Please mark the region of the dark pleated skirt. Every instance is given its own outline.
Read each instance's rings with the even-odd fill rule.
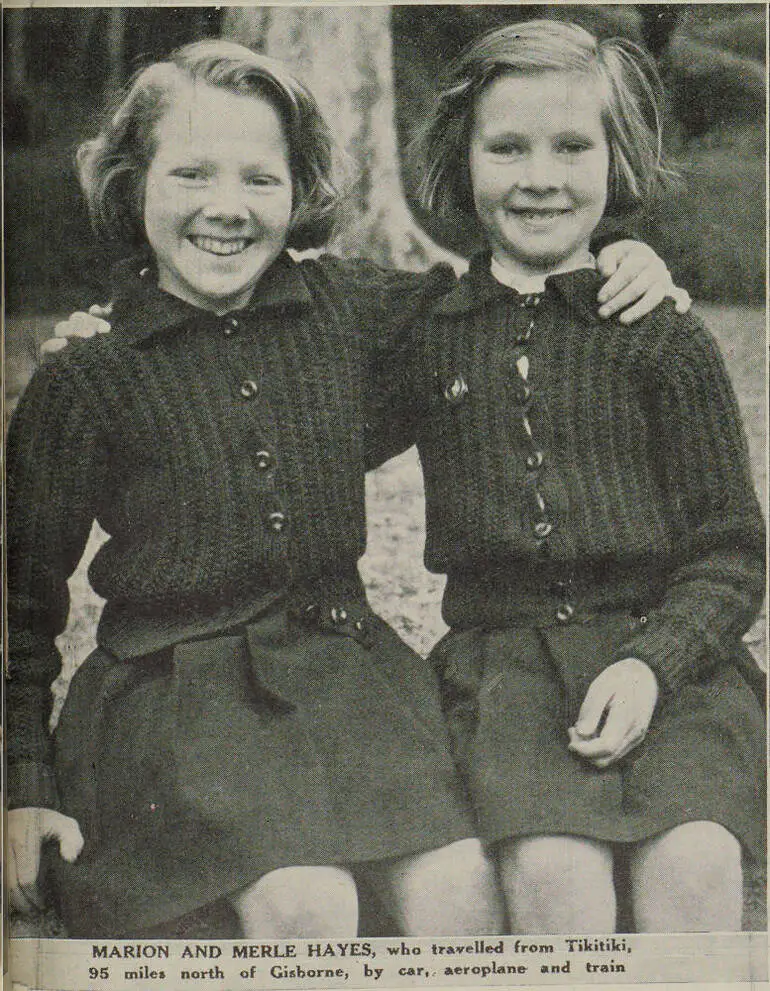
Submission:
[[[736,665],[724,664],[710,677],[688,686],[674,696],[660,700],[645,740],[615,765],[600,771],[569,751],[567,729],[573,725],[591,681],[603,670],[639,620],[613,613],[587,623],[547,628],[521,627],[489,631],[474,629],[448,633],[431,656],[441,675],[443,702],[457,762],[475,805],[481,838],[492,844],[515,836],[573,834],[608,842],[629,843],[643,841],[686,821],[715,820],[731,831],[756,858],[765,855],[765,729],[763,710],[752,687],[746,658],[736,653]]]
[[[454,768],[433,670],[372,613],[366,616],[366,634],[343,635],[302,624],[282,607],[233,635],[191,642],[127,663],[98,648],[74,675],[56,735],[56,768],[63,812],[79,820],[86,844],[75,865],[56,859],[53,882],[70,935],[128,937],[152,929],[157,936],[166,922],[241,889],[272,869],[294,865],[351,864],[418,853],[473,835],[474,825]]]

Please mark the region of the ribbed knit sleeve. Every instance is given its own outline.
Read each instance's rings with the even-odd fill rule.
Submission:
[[[456,279],[452,268],[443,263],[422,274],[382,270],[375,284],[375,313],[370,340],[369,386],[367,392],[367,469],[374,468],[407,449],[415,443],[418,423],[425,412],[425,398],[415,383],[416,340],[432,304],[455,285]]]
[[[747,631],[761,606],[764,589],[764,523],[751,480],[748,453],[737,404],[720,352],[708,333],[692,318],[677,319],[646,353],[643,384],[657,429],[654,456],[670,510],[676,560],[682,562],[667,577],[665,599],[617,656],[638,656],[655,670],[663,691],[674,692],[684,683],[698,678],[706,665],[715,665],[734,653],[736,641]]]
[[[66,581],[82,555],[96,511],[96,496],[105,486],[99,420],[72,373],[72,353],[60,360],[53,359],[36,373],[20,401],[10,424],[7,451],[7,530],[9,659],[7,689],[8,794],[11,807],[34,806],[55,807],[57,803],[50,763],[51,749],[48,725],[52,707],[51,684],[60,671],[61,660],[53,640],[66,626],[69,603]]]

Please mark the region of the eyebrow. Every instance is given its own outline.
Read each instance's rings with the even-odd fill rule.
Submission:
[[[489,129],[481,132],[480,137],[485,140],[493,139],[498,140],[529,140],[530,135],[528,133],[515,130],[508,128],[498,130],[493,124]],[[553,132],[550,136],[552,138],[579,138],[594,137],[596,133],[593,128],[579,128],[571,127],[563,130]]]

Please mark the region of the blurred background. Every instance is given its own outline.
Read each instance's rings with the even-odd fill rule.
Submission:
[[[38,362],[38,348],[61,316],[107,298],[107,276],[120,247],[93,241],[72,165],[77,144],[97,131],[102,105],[138,68],[188,41],[222,35],[288,61],[316,94],[340,144],[339,168],[348,188],[346,225],[330,246],[334,251],[416,269],[448,257],[458,270],[475,245],[473,230],[430,224],[415,206],[414,191],[419,169],[403,154],[433,95],[440,70],[472,37],[508,22],[543,16],[577,21],[600,35],[622,35],[647,46],[657,60],[668,93],[666,150],[684,183],[651,213],[628,218],[627,227],[663,255],[678,284],[687,288],[722,348],[743,411],[755,480],[764,505],[766,498],[765,266],[766,262],[766,7],[762,4],[503,5],[310,6],[5,8],[4,15],[5,397],[10,410]],[[423,511],[420,467],[413,450],[368,476],[369,549],[361,567],[373,605],[417,649],[426,654],[444,630],[439,607],[444,578],[426,573],[422,565]],[[72,583],[70,628],[60,640],[65,670],[55,689],[60,703],[72,670],[91,648],[101,605],[88,587],[85,566],[103,534],[97,531]],[[766,928],[765,885],[759,866],[747,872],[745,929]],[[16,935],[55,935],[61,930],[51,914],[38,921],[14,923]],[[764,624],[759,622],[747,638],[760,664],[765,658]],[[227,935],[199,920],[192,921],[190,935]],[[376,917],[368,932],[383,931]]]
[[[678,283],[702,300],[762,303],[765,290],[765,6],[761,4],[485,5],[417,5],[386,7],[108,7],[5,9],[4,104],[7,311],[10,315],[66,311],[101,297],[112,252],[93,242],[71,163],[78,143],[95,132],[104,101],[139,67],[179,45],[204,36],[227,36],[289,61],[309,84],[322,103],[345,152],[345,169],[351,190],[349,232],[334,244],[338,251],[363,253],[380,260],[420,267],[436,256],[423,239],[424,216],[412,211],[416,169],[404,165],[404,149],[432,97],[438,72],[475,34],[526,17],[548,16],[578,21],[600,35],[623,35],[646,45],[655,55],[669,93],[667,151],[686,183],[650,216],[632,218],[630,225],[665,257]],[[470,230],[425,228],[440,243],[463,253],[473,245]]]

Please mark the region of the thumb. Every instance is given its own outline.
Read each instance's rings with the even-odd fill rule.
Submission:
[[[692,303],[690,295],[686,289],[675,287],[668,293],[674,300],[676,313],[683,314],[688,313]]]
[[[83,848],[84,840],[77,821],[54,810],[47,810],[43,826],[43,833],[45,838],[58,840],[60,854],[63,859],[70,863],[75,861]]]
[[[607,278],[614,274],[618,268],[624,253],[622,242],[614,242],[604,247],[597,256],[597,267],[600,274],[605,278]]]
[[[111,315],[113,311],[113,301],[110,301],[104,305],[95,304],[89,307],[88,313],[93,316],[105,319]]]

